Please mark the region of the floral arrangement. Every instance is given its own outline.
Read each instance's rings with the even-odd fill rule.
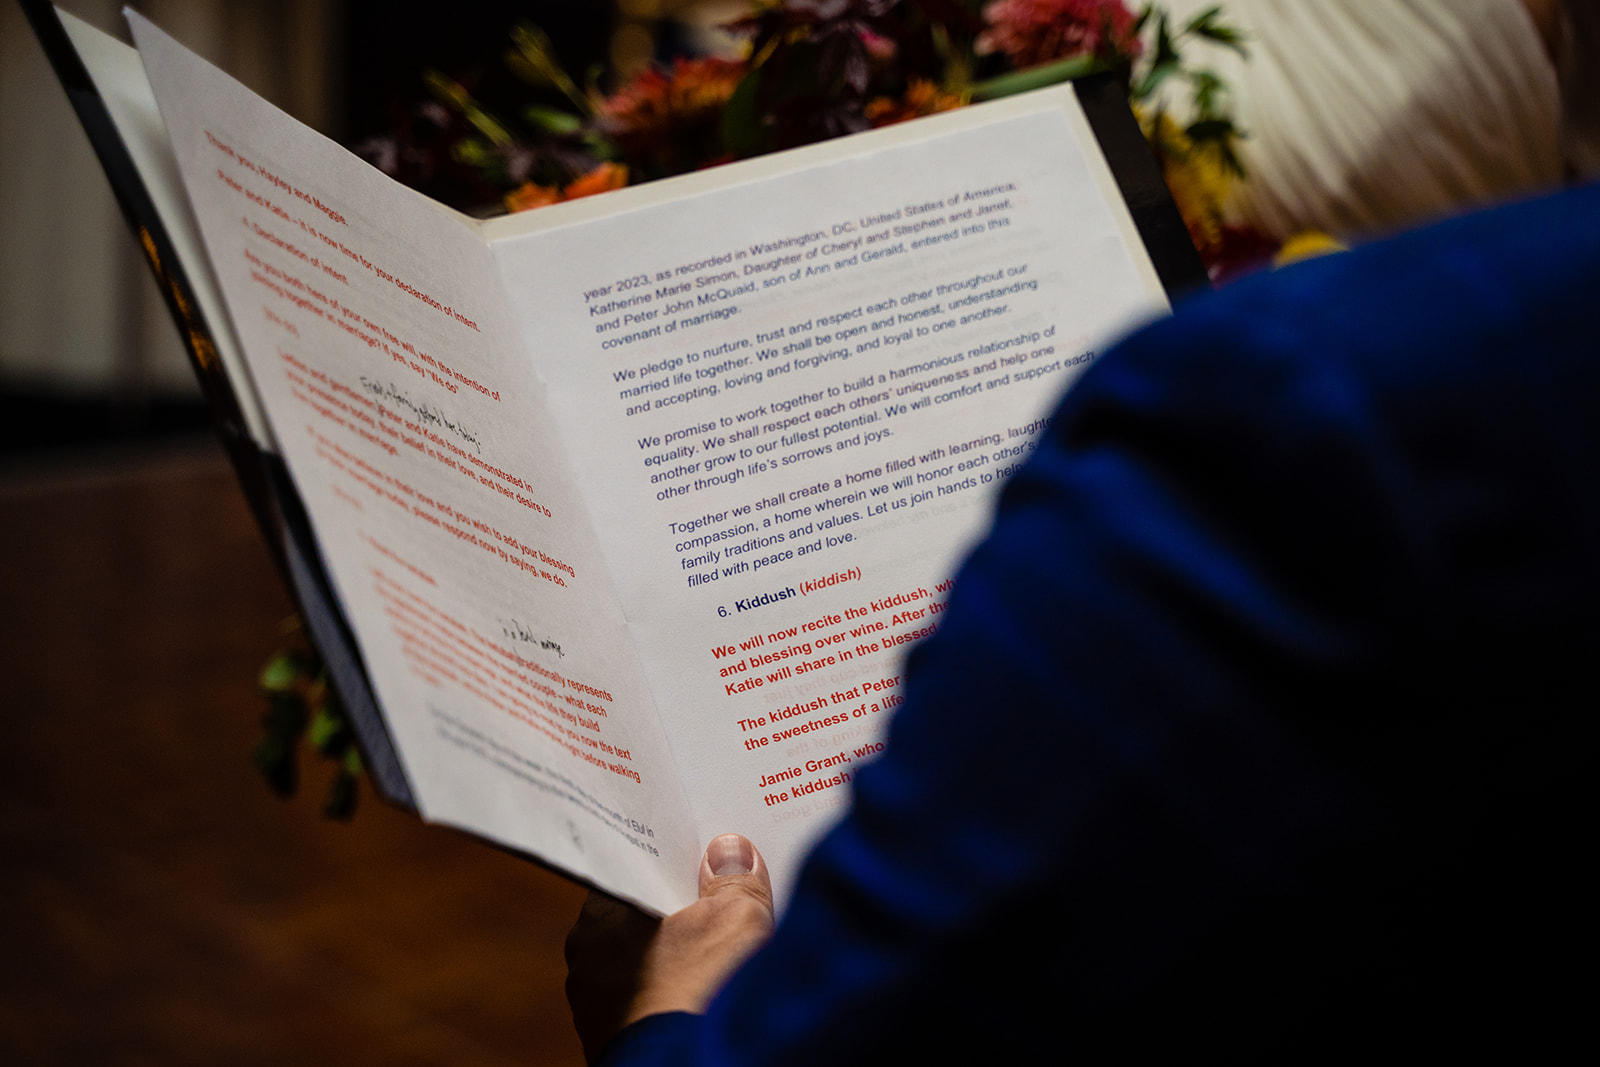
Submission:
[[[358,147],[381,168],[427,190],[430,177],[449,175],[478,202],[456,205],[479,212],[488,204],[515,212],[885,125],[1106,70],[1121,76],[1198,249],[1216,277],[1268,256],[1277,248],[1265,235],[1226,225],[1222,205],[1244,174],[1236,153],[1239,131],[1222,78],[1188,58],[1213,46],[1246,52],[1243,36],[1224,21],[1219,4],[1177,24],[1157,5],[1135,11],[1121,0],[756,0],[747,16],[725,27],[744,44],[742,58],[684,57],[629,78],[605,92],[598,72],[581,85],[563,69],[550,39],[534,25],[514,29],[504,65],[525,89],[522,104],[493,114],[462,81],[431,71],[426,79],[431,98],[402,130]],[[1159,102],[1187,92],[1182,124]]]

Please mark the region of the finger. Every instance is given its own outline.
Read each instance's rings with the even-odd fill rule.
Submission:
[[[770,875],[762,855],[748,839],[738,834],[725,834],[711,840],[703,857],[698,879],[699,895],[702,899],[728,891],[745,893],[761,902],[770,913],[772,906],[772,892]]]

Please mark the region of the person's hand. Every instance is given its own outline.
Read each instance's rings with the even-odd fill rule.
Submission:
[[[661,921],[601,893],[592,891],[565,945],[568,976],[565,988],[585,1054],[591,1061],[622,1028],[645,1016],[670,1011],[702,1012],[732,972],[768,938],[773,924],[772,888],[764,860],[748,839],[732,833],[715,838],[708,847],[699,870],[699,900]]]

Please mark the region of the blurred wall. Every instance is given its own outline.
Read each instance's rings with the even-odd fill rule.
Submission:
[[[178,337],[75,117],[20,9],[10,0],[0,1],[0,392],[91,398],[167,398],[197,395]],[[342,114],[343,0],[150,0],[131,4],[190,47],[310,125],[337,137]],[[63,0],[58,6],[127,41],[120,0]]]

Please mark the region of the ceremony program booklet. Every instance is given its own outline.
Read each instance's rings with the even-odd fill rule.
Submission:
[[[138,53],[68,19],[70,34],[108,97],[152,90],[160,112],[116,121],[173,154],[182,179],[150,194],[200,237],[179,256],[206,300],[224,367],[254,438],[286,465],[414,803],[426,818],[468,829],[660,913],[693,900],[700,850],[717,833],[740,831],[762,848],[782,900],[807,846],[835,820],[901,702],[906,650],[937,629],[959,560],[986,528],[999,486],[1024,461],[1064,387],[1120,332],[1167,309],[1165,291],[1072,87],[1057,87],[823,144],[484,222],[424,199],[288,117],[130,12]],[[146,185],[159,184],[159,159],[140,164]]]

